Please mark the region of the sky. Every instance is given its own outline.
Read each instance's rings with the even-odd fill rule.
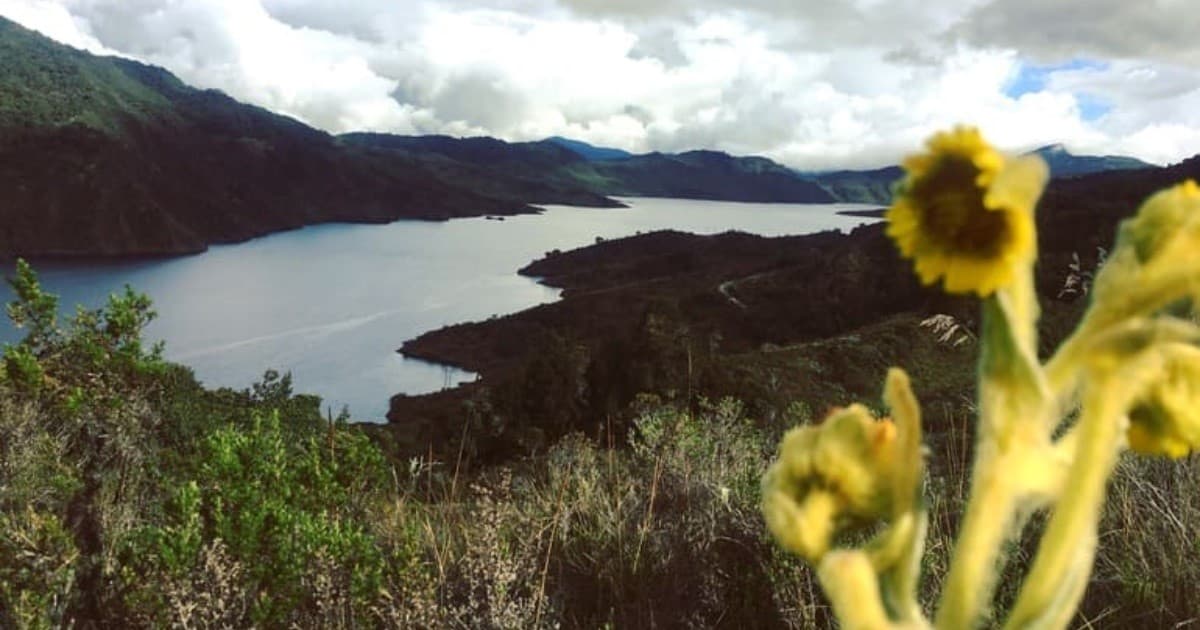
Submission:
[[[1200,10],[1184,0],[703,0],[0,0],[0,14],[63,42],[101,54],[118,54],[165,67],[193,86],[216,89],[334,133],[364,130],[410,134],[489,135],[516,142],[560,135],[637,152],[712,149],[767,156],[799,169],[870,168],[895,163],[932,132],[960,123],[978,125],[995,144],[1014,151],[1060,142],[1076,153],[1129,155],[1163,165],[1200,153]]]

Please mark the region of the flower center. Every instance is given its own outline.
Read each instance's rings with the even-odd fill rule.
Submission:
[[[984,258],[995,257],[1003,250],[1010,237],[1008,224],[1003,213],[987,209],[983,204],[983,191],[976,182],[980,171],[970,160],[957,156],[947,156],[937,161],[929,174],[915,183],[910,193],[919,212],[928,235],[941,246],[954,253]]]

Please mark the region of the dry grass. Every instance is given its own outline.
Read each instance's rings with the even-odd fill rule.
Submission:
[[[777,437],[755,428],[733,403],[721,403],[696,416],[663,406],[651,406],[638,420],[627,448],[600,447],[579,435],[568,436],[543,456],[445,481],[441,487],[467,490],[399,494],[390,529],[416,532],[424,563],[412,571],[429,576],[430,584],[393,585],[381,600],[379,620],[392,627],[518,628],[691,627],[831,628],[835,622],[811,570],[775,547],[765,536],[758,512],[757,481]],[[1200,457],[1180,463],[1128,458],[1113,483],[1095,575],[1075,626],[1089,628],[1192,627],[1200,616]],[[931,470],[926,483],[931,517],[922,598],[930,608],[936,601],[968,490],[970,458],[970,408],[943,409],[941,421],[953,431],[931,438]],[[1012,546],[996,598],[996,610],[1007,608],[1035,547],[1042,518],[1035,514],[1020,541]]]
[[[1101,544],[1092,581],[1081,609],[1081,618],[1095,620],[1094,627],[1200,627],[1200,457],[1193,456],[1178,462],[1126,457],[1119,467],[1110,488],[1108,504],[1101,526]]]
[[[388,563],[383,586],[373,602],[354,601],[348,585],[355,570],[317,554],[304,569],[302,587],[311,605],[290,621],[300,628],[624,628],[689,627],[828,628],[835,622],[810,569],[779,550],[766,536],[758,511],[758,481],[779,436],[754,424],[732,401],[705,406],[698,414],[651,401],[644,405],[626,444],[599,445],[579,435],[568,436],[542,455],[483,470],[418,461],[394,474],[394,490],[368,512],[368,530]],[[1075,627],[1200,627],[1200,457],[1172,463],[1127,457],[1112,484],[1095,574]],[[34,410],[3,406],[4,458],[0,458],[1,550],[8,562],[1,621],[14,628],[59,627],[73,584],[74,546],[53,514],[64,491],[43,488],[63,464],[55,436],[36,429]],[[260,594],[248,587],[246,567],[219,540],[206,542],[193,569],[184,574],[141,577],[160,598],[124,601],[134,626],[243,627]],[[966,405],[931,412],[947,432],[929,437],[931,466],[926,485],[931,517],[922,598],[928,607],[935,602],[967,492],[970,456],[970,409]],[[1036,541],[1039,519],[1035,517],[1013,552],[996,598],[1000,610],[1010,598]],[[110,531],[125,531],[140,516],[128,506],[146,501],[127,491]],[[120,573],[120,558],[107,570]],[[25,582],[12,582],[17,568]]]

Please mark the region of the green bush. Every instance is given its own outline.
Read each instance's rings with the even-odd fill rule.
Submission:
[[[325,434],[284,426],[276,412],[257,418],[249,429],[228,425],[211,431],[192,470],[182,474],[174,499],[167,504],[163,524],[143,532],[140,551],[149,552],[154,568],[173,578],[181,578],[202,567],[203,552],[219,540],[230,560],[241,565],[244,576],[243,587],[253,600],[245,622],[276,627],[316,614],[327,603],[321,597],[339,597],[351,617],[365,617],[384,583],[385,557],[368,526],[389,486],[387,467],[379,449],[359,432],[334,424]],[[318,576],[327,583],[332,592],[320,593],[314,587]]]
[[[304,623],[323,618],[361,620],[372,616],[392,552],[374,538],[381,501],[390,492],[391,479],[380,449],[360,432],[340,422],[322,422],[317,397],[293,395],[290,376],[268,371],[261,382],[244,391],[203,389],[188,369],[163,362],[161,346],[144,344],[141,332],[154,316],[149,299],[128,288],[97,310],[80,309],[60,327],[56,298],[42,290],[32,269],[20,260],[11,283],[17,298],[6,308],[13,322],[28,331],[21,343],[5,347],[0,377],[0,627],[195,625],[199,617],[220,625]]]

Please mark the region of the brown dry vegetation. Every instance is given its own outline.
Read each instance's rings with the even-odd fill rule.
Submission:
[[[49,335],[35,359],[37,378],[10,352],[0,390],[0,624],[6,627],[596,628],[716,627],[823,628],[834,625],[811,570],[770,543],[758,513],[758,480],[783,429],[815,418],[804,404],[767,419],[732,399],[688,404],[642,395],[630,409],[627,432],[603,431],[600,439],[570,432],[540,452],[485,467],[464,458],[391,460],[357,428],[319,417],[315,399],[293,396],[286,379],[272,374],[247,392],[203,391],[185,371],[161,364],[152,351],[112,344],[103,324],[149,306],[135,301],[114,304],[99,318]],[[1112,484],[1096,572],[1076,625],[1082,627],[1186,627],[1197,622],[1200,585],[1200,461],[1162,462],[1128,458]],[[932,516],[922,600],[931,605],[942,576],[964,497],[970,452],[970,404],[961,398],[925,409],[932,435],[927,493]],[[809,362],[808,393],[820,399],[850,392],[818,388],[819,375],[837,373],[831,357],[849,350],[851,340],[895,333],[907,325],[923,359],[913,370],[932,386],[932,364],[953,365],[970,351],[943,344],[917,321],[902,319],[843,337],[780,351],[778,357]],[[1034,536],[1018,545],[996,599],[1000,607],[1011,598]],[[66,358],[98,348],[110,351],[86,370]]]

